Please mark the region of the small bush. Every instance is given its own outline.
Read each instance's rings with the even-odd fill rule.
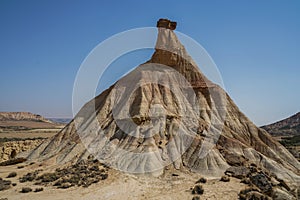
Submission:
[[[1,177],[0,179],[0,191],[9,189],[11,187],[10,184],[11,186],[11,181],[5,180],[4,181]]]
[[[52,173],[46,173],[38,177],[38,180],[41,180],[41,182],[53,182],[60,178],[59,175],[60,174]]]
[[[12,172],[8,174],[7,178],[10,178],[18,176],[17,175],[17,173],[16,172]]]
[[[28,160],[25,158],[15,158],[13,159],[9,159],[11,160],[4,161],[0,163],[0,166],[6,166],[13,165],[25,162],[26,161]]]
[[[204,193],[204,190],[202,185],[195,185],[192,191],[192,194],[200,194],[200,195]]]
[[[33,191],[36,192],[40,192],[44,190],[44,188],[37,188]]]
[[[194,200],[200,200],[200,196],[195,196],[191,199]]]
[[[65,168],[57,168],[54,172],[46,173],[39,175],[40,170],[36,170],[35,172],[31,172],[20,178],[20,182],[34,181],[36,185],[41,185],[46,186],[51,185],[60,188],[65,189],[71,187],[77,186],[88,187],[93,184],[103,180],[107,179],[108,177],[107,169],[98,163],[96,163],[92,160],[88,161],[83,160]]]
[[[73,186],[72,184],[67,182],[68,183],[62,183],[61,186],[60,186],[57,188],[65,189],[69,188]]]
[[[225,182],[229,182],[230,180],[231,179],[227,176],[222,176],[220,180],[221,181]]]
[[[23,187],[21,191],[21,193],[27,193],[32,192],[32,189],[29,187]]]
[[[199,183],[206,183],[207,181],[207,179],[203,177],[201,177],[197,182],[196,180],[196,184]]]
[[[19,179],[20,184],[21,183],[30,181],[31,182],[32,181],[37,177],[38,171],[34,171],[36,172],[32,172],[28,173],[22,177],[20,178]]]

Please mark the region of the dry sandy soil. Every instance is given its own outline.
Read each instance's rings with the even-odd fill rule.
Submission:
[[[14,150],[17,154],[18,153],[29,150],[34,148],[42,142],[44,138],[48,138],[53,136],[58,133],[61,129],[61,127],[56,127],[54,128],[38,128],[27,130],[17,130],[17,131],[10,129],[8,129],[0,131],[0,162],[7,160],[11,158],[11,154]]]
[[[5,127],[21,127],[19,126],[30,128],[58,128],[62,126],[45,122],[28,121],[20,121],[22,120],[16,121],[11,120],[9,121],[0,121],[0,126]]]
[[[29,131],[20,131],[8,132],[0,133],[0,138],[18,138],[22,139],[29,138],[33,139],[36,138],[46,138],[54,136],[61,129],[46,129],[48,130],[42,129],[37,129],[39,130]]]
[[[6,198],[9,200],[30,200],[34,199],[53,200],[75,200],[79,199],[104,200],[110,199],[111,200],[137,200],[150,199],[148,200],[170,199],[191,200],[195,196],[191,194],[191,189],[195,183],[201,176],[198,174],[187,174],[175,172],[180,176],[172,176],[171,171],[163,177],[156,178],[152,177],[138,176],[127,174],[111,169],[108,172],[109,175],[107,179],[94,184],[87,188],[79,187],[74,187],[66,189],[58,189],[53,186],[49,186],[43,187],[44,191],[37,193],[33,192],[27,193],[19,193],[23,187],[30,187],[33,189],[41,187],[31,182],[20,183],[19,178],[28,173],[39,169],[43,169],[43,173],[54,171],[54,166],[50,167],[49,163],[43,163],[39,166],[41,163],[36,163],[32,165],[21,163],[21,164],[10,166],[0,166],[0,177],[6,180],[10,180],[17,185],[7,190],[0,191],[0,198]],[[200,199],[238,199],[238,192],[246,186],[233,177],[229,183],[222,182],[217,178],[209,177],[207,183],[203,184],[204,188],[204,193]],[[21,139],[28,138],[47,138],[56,134],[62,127],[43,127],[40,122],[38,124],[25,122],[24,126],[35,129],[25,130],[7,130],[0,132],[0,138],[17,138]],[[10,172],[17,172],[17,177],[11,178],[6,178]],[[20,122],[15,124],[13,122],[10,124],[5,125],[20,126]],[[25,166],[24,168],[18,169],[18,166]]]
[[[4,121],[0,121],[0,138],[38,138],[42,137],[43,138],[47,138],[52,136],[59,132],[65,125],[61,124],[57,124],[45,122],[20,120],[8,120]]]
[[[11,189],[0,192],[0,197],[9,199],[10,200],[30,200],[34,199],[53,200],[75,200],[79,199],[100,200],[104,199],[117,200],[141,200],[145,199],[152,200],[161,200],[165,199],[176,200],[191,200],[195,196],[191,194],[191,189],[195,184],[195,182],[199,179],[200,175],[179,173],[178,176],[172,176],[171,172],[169,174],[159,178],[151,177],[138,177],[133,175],[122,173],[116,170],[110,169],[108,178],[87,188],[78,187],[74,187],[67,189],[57,189],[52,186],[44,187],[44,191],[37,193],[32,192],[24,194],[19,191],[24,187],[30,187],[33,189],[40,187],[31,182],[19,183],[18,178],[27,173],[36,169],[42,168],[45,172],[53,170],[44,166],[48,165],[44,162],[43,166],[39,167],[39,164],[29,165],[22,169],[17,169],[17,166],[12,166],[0,167],[0,177],[18,184]],[[217,200],[218,199],[238,199],[238,192],[246,186],[240,183],[240,180],[233,178],[232,177],[230,182],[222,182],[217,178],[212,178],[208,178],[208,183],[202,184],[204,187],[204,193],[201,197],[201,199]],[[15,171],[19,174],[17,177],[9,179],[5,178],[11,171]]]

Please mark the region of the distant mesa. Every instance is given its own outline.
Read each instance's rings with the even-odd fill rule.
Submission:
[[[263,126],[262,128],[269,132],[276,139],[282,144],[300,161],[300,112],[299,112],[287,118],[271,124]]]
[[[40,115],[31,113],[29,112],[0,112],[0,121],[7,121],[12,120],[19,121],[23,120],[36,121],[43,122],[52,123],[51,121],[47,119]]]
[[[300,135],[300,112],[298,112],[290,117],[268,125],[262,126],[262,128],[269,132],[271,134],[275,136],[293,136]]]
[[[40,128],[56,128],[60,126],[64,125],[64,123],[55,122],[44,117],[38,114],[34,114],[29,112],[0,112],[0,131],[1,133],[1,129],[6,130],[10,129],[11,130],[24,130]]]

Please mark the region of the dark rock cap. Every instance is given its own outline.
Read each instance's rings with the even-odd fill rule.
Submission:
[[[161,27],[166,28],[171,30],[175,30],[176,28],[177,22],[174,22],[167,19],[162,19],[162,18],[158,20],[157,23],[157,27]]]

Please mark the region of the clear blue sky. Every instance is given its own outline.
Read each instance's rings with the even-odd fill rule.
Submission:
[[[77,70],[84,59],[93,48],[102,41],[116,33],[137,27],[154,26],[158,18],[165,17],[179,22],[177,30],[186,34],[198,41],[210,54],[220,70],[227,91],[244,113],[257,124],[261,125],[281,119],[300,111],[299,75],[300,69],[300,1],[226,1],[198,1],[112,1],[74,1],[68,0],[28,1],[0,0],[0,111],[28,111],[41,114],[48,117],[72,117],[72,89]],[[149,59],[142,56],[127,63],[138,64]]]

